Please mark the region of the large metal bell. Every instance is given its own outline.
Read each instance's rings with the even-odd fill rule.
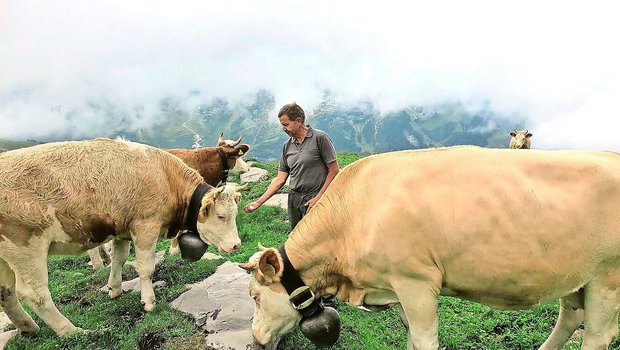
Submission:
[[[181,235],[178,240],[179,246],[181,253],[181,257],[185,260],[193,262],[201,259],[207,249],[208,245],[203,241],[202,241],[197,233],[191,231],[187,231],[187,232]]]
[[[321,311],[319,311],[313,315],[302,319],[300,323],[300,328],[305,337],[309,339],[316,347],[327,347],[335,344],[339,337],[341,329],[341,324],[338,312],[333,307],[326,307]]]

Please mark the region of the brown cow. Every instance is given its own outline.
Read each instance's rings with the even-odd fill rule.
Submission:
[[[223,174],[229,170],[235,167],[238,158],[249,151],[249,146],[246,144],[240,144],[241,137],[236,141],[230,144],[221,139],[221,134],[217,147],[204,147],[196,149],[167,149],[167,151],[182,159],[189,166],[197,170],[207,183],[216,186],[223,178]]]
[[[20,296],[24,297],[34,312],[59,335],[78,330],[54,305],[48,287],[47,255],[78,254],[115,238],[114,261],[110,278],[111,296],[120,291],[120,267],[127,257],[129,240],[135,241],[137,269],[141,283],[141,300],[146,311],[152,310],[155,303],[152,282],[156,244],[159,238],[174,236],[180,229],[189,228],[198,232],[202,240],[228,252],[238,249],[240,243],[235,222],[239,197],[236,192],[228,192],[223,188],[214,189],[205,183],[199,174],[170,153],[142,144],[104,139],[90,141],[49,143],[0,154],[0,304],[13,323],[21,332],[35,332],[40,329],[33,320],[20,306],[16,291],[17,283]]]

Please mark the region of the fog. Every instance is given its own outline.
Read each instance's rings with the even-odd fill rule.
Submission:
[[[13,139],[83,138],[101,136],[114,120],[88,106],[106,104],[113,107],[132,131],[155,123],[161,98],[178,95],[189,108],[217,97],[236,103],[265,88],[276,97],[276,107],[294,100],[310,112],[320,101],[324,91],[331,91],[343,105],[369,100],[384,114],[411,105],[426,105],[457,100],[475,110],[483,106],[506,116],[518,116],[535,136],[535,148],[620,149],[620,139],[614,135],[620,97],[620,50],[617,39],[620,27],[613,2],[589,2],[587,6],[560,2],[521,1],[510,3],[486,1],[409,3],[383,1],[371,6],[357,2],[336,3],[325,1],[238,1],[231,4],[184,0],[164,3],[141,1],[53,1],[12,0],[0,2],[0,138]]]

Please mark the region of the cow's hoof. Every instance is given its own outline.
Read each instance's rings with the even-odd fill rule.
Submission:
[[[28,337],[34,336],[36,333],[40,331],[40,327],[34,323],[32,322],[25,322],[21,324],[18,328],[21,335]]]
[[[71,334],[80,333],[84,333],[88,331],[78,327],[73,326],[69,328],[58,333],[58,336],[63,336]]]
[[[144,305],[144,309],[146,312],[150,312],[151,311],[155,308],[155,304],[153,303],[145,303]]]
[[[119,289],[113,289],[111,287],[108,293],[110,298],[113,299],[119,297],[122,293],[122,289],[118,288]]]

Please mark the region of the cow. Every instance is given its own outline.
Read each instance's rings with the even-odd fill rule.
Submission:
[[[243,160],[242,156],[248,152],[246,151],[245,153],[241,154],[236,158],[236,162],[234,167],[228,171],[232,174],[237,174],[244,173],[250,170],[250,166]],[[239,140],[235,141],[228,139],[223,139],[223,133],[221,133],[218,138],[218,141],[216,147],[221,147],[225,145],[232,146],[230,147],[235,147],[235,145],[239,143],[242,138],[240,135]]]
[[[223,139],[223,133],[221,133],[216,147],[204,147],[196,149],[168,149],[167,151],[175,155],[192,168],[197,170],[207,183],[214,186],[226,181],[230,170],[235,168],[241,159],[241,156],[245,154],[249,151],[249,146],[241,143],[242,135],[235,141]],[[170,254],[177,254],[179,251],[178,240],[176,237],[171,240],[169,251]],[[244,189],[240,187],[238,190]]]
[[[514,130],[509,133],[511,137],[509,144],[509,149],[531,149],[531,137],[534,135],[527,130]]]
[[[560,314],[554,329],[540,349],[559,349],[585,319],[582,349],[605,349],[618,332],[618,313],[620,302],[620,155],[612,152],[578,151],[546,151],[514,152],[508,149],[490,149],[466,146],[387,153],[363,158],[342,170],[315,206],[292,232],[281,249],[263,248],[241,266],[251,273],[249,293],[256,301],[252,330],[254,336],[261,345],[273,342],[300,323],[305,306],[316,301],[304,286],[318,296],[333,294],[350,304],[371,309],[395,304],[408,333],[408,349],[438,349],[438,296],[443,295],[470,300],[500,309],[526,309],[560,299]],[[296,296],[297,311],[288,300],[292,289]],[[408,171],[387,172],[395,163]],[[294,276],[300,276],[299,284],[290,286]],[[314,316],[309,311],[303,318]]]
[[[120,268],[127,256],[128,241],[133,241],[136,248],[137,270],[141,285],[141,300],[146,311],[151,311],[155,303],[152,281],[154,269],[154,254],[158,238],[174,236],[181,229],[188,228],[199,234],[200,239],[228,252],[236,251],[240,245],[236,224],[238,193],[207,185],[199,174],[170,153],[145,145],[118,140],[96,139],[96,140],[50,143],[7,152],[0,155],[0,304],[10,319],[21,332],[30,333],[37,332],[39,328],[30,316],[20,306],[17,293],[26,300],[33,311],[59,336],[80,330],[58,311],[52,300],[48,286],[47,255],[78,254],[115,238],[112,271],[109,282],[111,296],[120,294]]]
[[[165,149],[170,153],[180,158],[185,164],[198,171],[206,183],[212,186],[216,186],[227,179],[229,169],[234,169],[238,164],[241,159],[241,155],[246,154],[249,150],[249,146],[241,143],[242,135],[236,141],[230,140],[223,140],[223,132],[220,136],[216,147],[204,147],[196,149]],[[98,270],[104,267],[105,255],[102,256],[100,249],[90,249],[88,253],[94,270]],[[176,255],[179,251],[177,238],[175,236],[171,241],[169,252]],[[103,250],[106,253],[109,249],[107,244]],[[113,244],[110,241],[109,245]]]
[[[234,168],[240,156],[248,152],[250,147],[246,144],[241,144],[241,137],[236,141],[230,143],[218,141],[218,146],[214,147],[204,147],[196,149],[167,149],[167,151],[182,159],[190,167],[197,170],[207,183],[216,186],[220,181],[225,180],[229,170]]]

